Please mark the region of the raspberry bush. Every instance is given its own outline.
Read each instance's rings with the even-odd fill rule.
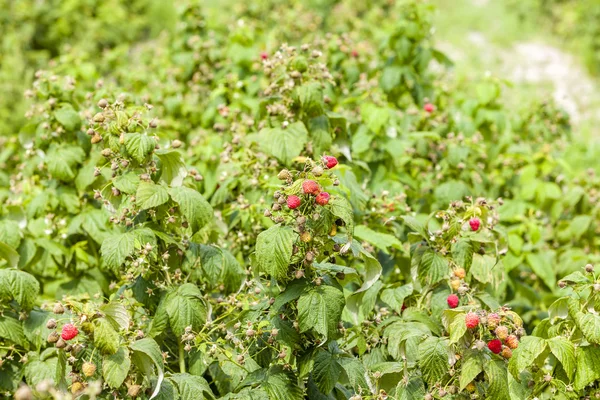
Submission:
[[[481,81],[455,82],[449,73],[452,62],[436,48],[431,23],[433,6],[422,0],[356,2],[344,1],[285,3],[269,0],[216,6],[193,0],[177,2],[89,2],[98,15],[90,15],[84,3],[23,1],[6,3],[1,12],[3,38],[0,83],[11,83],[12,97],[0,100],[3,119],[0,156],[0,392],[16,398],[269,399],[472,399],[587,398],[600,393],[596,299],[600,293],[598,223],[599,178],[579,162],[597,157],[571,134],[568,116],[548,101],[517,106],[503,102],[504,81],[491,76]]]

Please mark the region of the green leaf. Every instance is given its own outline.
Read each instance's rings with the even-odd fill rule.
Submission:
[[[425,387],[423,381],[420,377],[409,377],[408,383],[402,379],[399,381],[396,387],[396,395],[395,399],[400,400],[421,400],[425,398],[426,392]]]
[[[137,133],[129,133],[125,135],[125,147],[130,156],[134,158],[138,163],[143,163],[148,155],[154,150],[156,143],[154,138],[149,136],[145,134]]]
[[[392,247],[398,249],[402,249],[402,243],[392,235],[374,231],[368,227],[364,225],[357,225],[354,230],[354,236],[360,239],[368,242],[387,253],[387,248]]]
[[[81,125],[81,119],[79,115],[76,111],[69,107],[62,107],[54,112],[54,116],[59,123],[68,131],[74,131],[78,129]]]
[[[334,335],[337,331],[337,327],[340,320],[345,301],[343,292],[332,286],[322,284],[312,288],[302,294],[298,300],[298,320],[301,333],[302,332],[313,330],[321,335],[326,339]]]
[[[337,217],[341,219],[345,224],[346,230],[348,231],[348,235],[349,239],[353,234],[354,228],[354,217],[352,207],[348,200],[342,196],[336,195],[337,196],[332,196],[329,202],[328,207],[332,214]]]
[[[178,389],[181,400],[196,400],[215,399],[207,381],[202,376],[196,376],[185,373],[178,373],[171,375],[170,379],[177,384]]]
[[[125,174],[118,176],[113,182],[113,186],[122,192],[128,194],[132,194],[136,193],[138,186],[140,182],[140,178],[139,175],[133,172],[129,172]]]
[[[172,187],[178,187],[182,185],[184,179],[187,175],[187,169],[184,161],[181,155],[178,151],[172,150],[170,151],[160,150],[155,152],[161,163],[161,179],[168,185]]]
[[[333,389],[338,381],[343,369],[337,360],[337,356],[325,350],[319,350],[314,358],[314,366],[312,372],[312,376],[320,391],[325,394],[329,394]]]
[[[294,97],[301,107],[303,112],[309,115],[317,115],[322,113],[324,108],[322,88],[321,87],[321,83],[315,82],[304,84],[295,88]]]
[[[427,249],[421,258],[418,271],[418,274],[421,281],[430,285],[437,283],[449,274],[449,268],[448,261],[441,255],[433,250]]]
[[[39,284],[35,277],[26,272],[13,269],[6,269],[4,270],[0,270],[0,298],[5,297],[9,299],[14,299],[26,312],[32,309],[37,299],[40,289]]]
[[[282,366],[275,366],[270,368],[267,374],[266,380],[260,387],[265,390],[271,400],[304,400],[303,390],[298,386],[297,379],[291,371],[284,370]]]
[[[424,239],[428,239],[429,237],[426,227],[420,221],[415,218],[411,216],[403,216],[401,217],[405,224],[408,226],[417,233]]]
[[[112,235],[108,237],[102,242],[101,253],[106,266],[114,271],[118,271],[121,266],[126,260],[135,250],[135,237],[132,232],[122,233],[123,234]]]
[[[573,218],[570,223],[570,231],[574,239],[578,239],[588,230],[590,225],[592,221],[592,217],[588,215],[578,215]]]
[[[8,262],[8,266],[13,268],[17,266],[19,262],[19,257],[20,259],[19,253],[14,249],[8,245],[2,242],[0,242],[0,258],[4,259]]]
[[[488,255],[473,254],[472,262],[470,272],[474,278],[478,281],[482,283],[487,283],[491,282],[492,278],[492,270],[496,262],[495,257]]]
[[[288,272],[290,259],[292,255],[293,245],[297,235],[292,228],[275,225],[267,230],[260,233],[257,238],[256,247],[256,256],[259,269],[269,274],[279,281],[288,278]]]
[[[402,308],[405,298],[411,295],[413,291],[413,284],[407,284],[393,289],[386,289],[382,291],[381,296],[381,300],[391,306],[394,310],[400,314],[402,310]]]
[[[104,357],[102,365],[102,375],[106,383],[113,389],[117,389],[123,385],[123,383],[127,376],[131,365],[131,362],[128,349],[124,347],[120,347],[114,354]]]
[[[34,360],[29,362],[25,365],[24,372],[25,378],[28,384],[32,386],[35,386],[43,381],[48,381],[55,384],[59,383],[56,381],[58,365],[58,357],[51,357],[44,360]]]
[[[0,338],[5,339],[19,346],[25,347],[27,341],[23,331],[23,328],[21,322],[14,318],[10,317],[6,315],[2,316],[0,314]]]
[[[368,374],[366,369],[363,363],[360,359],[352,357],[340,357],[338,361],[346,373],[350,386],[358,393],[361,389],[366,391],[369,387]]]
[[[581,330],[585,338],[591,343],[600,344],[600,316],[595,314],[578,312],[574,317],[577,325]]]
[[[131,319],[127,310],[122,304],[113,301],[107,304],[100,306],[99,310],[103,313],[105,317],[112,325],[115,329],[119,330],[119,329],[127,331],[129,328]]]
[[[574,383],[574,389],[578,391],[583,389],[591,383],[600,380],[600,348],[596,346],[584,346],[576,348],[576,366]]]
[[[200,193],[193,189],[185,187],[176,187],[169,190],[170,195],[179,206],[183,215],[184,215],[194,233],[213,220],[213,210],[211,206]]]
[[[465,354],[462,362],[461,371],[461,375],[459,379],[460,387],[460,391],[464,390],[464,388],[476,378],[483,370],[483,359],[480,353],[474,351],[470,351]]]
[[[85,153],[83,149],[77,146],[71,145],[60,145],[52,144],[47,152],[45,160],[48,168],[48,171],[53,177],[63,181],[72,181],[75,179],[77,170],[75,168],[77,164],[81,164],[85,158]]]
[[[165,203],[169,200],[169,195],[168,190],[161,186],[162,185],[157,185],[151,182],[146,182],[144,181],[139,184],[136,194],[136,204],[143,210],[159,206]]]
[[[115,353],[119,347],[120,337],[111,324],[106,318],[99,318],[93,321],[95,326],[94,331],[94,344],[102,353],[110,355]]]
[[[556,282],[555,274],[553,270],[553,263],[549,260],[547,256],[544,256],[538,253],[531,253],[526,255],[526,260],[529,265],[535,273],[546,285],[551,290],[555,288]]]
[[[543,353],[547,346],[547,344],[545,340],[541,338],[533,336],[527,336],[522,338],[520,344],[513,352],[513,354],[509,362],[509,369],[513,376],[518,379],[521,372],[531,365],[539,355]]]
[[[447,348],[449,347],[446,339],[434,337],[429,337],[418,345],[419,356],[419,365],[421,369],[423,378],[428,384],[433,384],[439,381],[447,372],[449,368],[448,355]]]
[[[467,271],[471,268],[471,266],[473,259],[474,250],[473,245],[470,240],[463,239],[459,239],[452,247],[452,258],[456,263]]]
[[[28,318],[23,321],[23,331],[28,341],[39,351],[40,348],[47,343],[46,339],[52,330],[47,328],[46,327],[47,322],[53,314],[42,310],[32,310],[29,314]]]
[[[455,316],[449,326],[450,340],[450,344],[457,343],[463,337],[467,330],[466,326],[465,321],[466,314],[460,313]]]
[[[153,376],[153,368],[155,367],[158,373],[157,384],[150,399],[156,397],[160,390],[161,385],[164,378],[164,366],[161,349],[160,348],[154,339],[145,338],[135,342],[130,345],[130,349],[132,350],[132,361],[143,374],[148,377]]]
[[[547,340],[548,345],[552,353],[561,363],[565,372],[571,381],[576,370],[575,348],[574,344],[567,339],[561,336],[557,336]]]
[[[312,144],[314,157],[318,158],[319,155],[324,154],[328,150],[329,150],[332,144],[332,137],[330,130],[329,119],[324,115],[318,117],[310,119],[309,124],[310,137]]]
[[[509,393],[508,378],[506,366],[504,361],[491,359],[486,362],[484,370],[489,384],[487,394],[488,398],[502,400],[511,400]]]
[[[203,326],[207,318],[207,308],[200,291],[196,285],[189,283],[179,286],[172,296],[165,297],[166,305],[166,311],[169,318],[169,323],[174,333],[180,338],[185,332],[186,327],[190,326],[193,331],[199,331]]]
[[[375,104],[370,103],[366,103],[361,106],[360,113],[361,117],[365,124],[375,133],[380,133],[381,129],[387,124],[390,117],[390,113],[389,109],[376,106]]]
[[[308,139],[308,133],[303,123],[299,121],[289,125],[287,128],[264,128],[258,133],[261,148],[268,154],[275,157],[288,166],[295,157],[299,156],[304,149]]]

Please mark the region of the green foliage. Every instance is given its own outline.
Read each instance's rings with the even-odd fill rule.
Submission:
[[[431,4],[419,0],[379,1],[278,2],[269,0],[214,6],[206,2],[91,1],[39,2],[26,0],[2,6],[0,84],[14,82],[11,92],[29,88],[24,99],[0,100],[1,131],[0,149],[0,390],[9,394],[30,389],[40,396],[62,398],[68,390],[77,398],[268,399],[579,398],[598,394],[598,274],[590,263],[598,262],[598,176],[570,162],[586,150],[571,135],[567,116],[547,101],[520,108],[502,101],[503,81],[490,76],[482,81],[453,82],[446,73],[451,61],[434,46]],[[74,339],[58,339],[66,323],[79,329]]]

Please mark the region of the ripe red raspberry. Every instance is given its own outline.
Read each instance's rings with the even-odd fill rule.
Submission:
[[[315,181],[311,180],[305,180],[302,184],[303,192],[306,194],[316,195],[320,192],[319,186]]]
[[[268,57],[268,53],[266,52],[261,52],[260,56],[262,60],[266,60]]]
[[[497,339],[494,339],[488,342],[488,346],[489,350],[493,352],[495,354],[499,354],[502,350],[502,343],[501,341]]]
[[[472,312],[468,312],[465,318],[465,322],[468,329],[473,329],[477,327],[479,323],[479,319],[478,315]]]
[[[337,161],[336,157],[330,156],[323,156],[323,158],[322,159],[328,169],[334,168],[338,163],[338,159]]]
[[[359,54],[357,50],[352,50],[351,54],[353,58],[354,57],[355,58],[359,56]]]
[[[500,322],[500,317],[498,314],[494,313],[490,313],[489,315],[488,313],[487,320],[488,328],[491,330],[495,330],[498,326]]]
[[[77,336],[78,334],[78,329],[72,324],[65,324],[62,328],[61,336],[63,340],[70,340]]]
[[[518,339],[515,335],[510,335],[506,338],[505,342],[507,346],[511,349],[515,349],[517,348],[519,344],[519,340]]]
[[[453,309],[457,307],[459,303],[459,297],[455,294],[450,294],[447,298],[447,303],[449,307]]]
[[[469,224],[472,230],[473,231],[477,231],[480,227],[481,221],[477,218],[473,218],[469,220]]]
[[[329,193],[325,192],[322,192],[317,195],[315,200],[317,204],[323,206],[327,205],[330,199],[330,197]]]
[[[434,105],[430,103],[426,103],[424,106],[424,110],[429,113],[431,113],[435,110],[435,106]]]
[[[502,340],[506,340],[508,337],[508,328],[504,326],[498,326],[495,331],[495,333],[498,339]]]
[[[292,195],[290,195],[287,199],[287,204],[290,209],[295,209],[300,206],[301,202],[301,200],[298,196]]]

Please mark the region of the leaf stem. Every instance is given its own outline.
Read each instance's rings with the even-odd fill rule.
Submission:
[[[185,357],[184,346],[182,341],[179,341],[178,345],[179,347],[179,365],[180,373],[186,373]]]

